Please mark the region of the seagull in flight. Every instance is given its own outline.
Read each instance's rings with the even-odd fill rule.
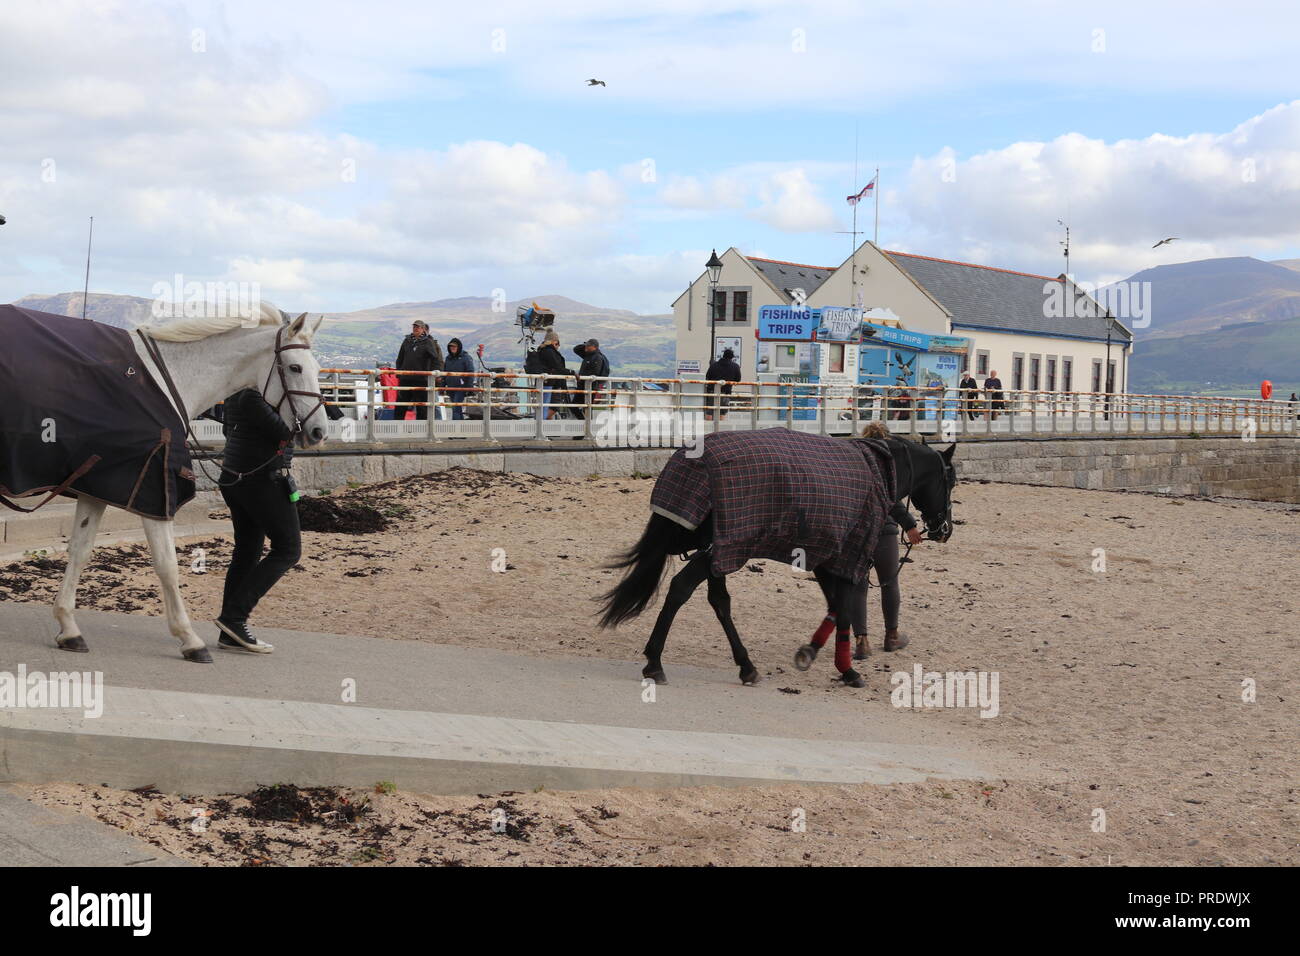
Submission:
[[[1175,241],[1181,237],[1169,237],[1159,241],[1153,245],[1153,249]]]
[[[593,78],[586,80],[586,85],[593,87],[598,85],[604,88],[606,85],[605,81]]]

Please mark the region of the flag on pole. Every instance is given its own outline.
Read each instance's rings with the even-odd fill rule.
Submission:
[[[847,201],[849,205],[855,206],[864,198],[868,196],[873,195],[876,182],[876,178],[872,177],[874,179],[870,182],[857,194],[846,197]]]

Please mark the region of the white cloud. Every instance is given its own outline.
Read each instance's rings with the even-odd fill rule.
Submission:
[[[830,207],[822,200],[804,170],[796,168],[772,174],[758,191],[763,204],[753,213],[754,218],[785,232],[798,232],[833,231],[836,225],[836,218]]]
[[[1069,218],[1072,228],[1071,269],[1082,278],[1112,278],[1171,261],[1257,253],[1263,256],[1300,245],[1300,101],[1272,109],[1225,132],[1176,137],[1161,135],[1109,143],[1071,132],[1048,142],[1020,142],[960,159],[949,150],[913,161],[903,188],[885,193],[889,211],[904,218],[901,239],[911,251],[970,258],[1007,267],[1029,266],[1055,274],[1065,267],[1057,244],[1063,233],[1056,220]],[[1179,244],[1152,250],[1153,242],[1168,236],[1182,237]]]

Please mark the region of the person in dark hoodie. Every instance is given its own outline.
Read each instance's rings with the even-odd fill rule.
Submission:
[[[462,403],[469,401],[470,391],[474,386],[475,378],[468,374],[444,374],[440,379],[440,389],[447,402],[454,403],[451,408],[451,420],[461,420],[465,419],[465,409]],[[465,353],[460,338],[453,338],[449,340],[442,369],[443,373],[474,373],[473,360]]]
[[[544,337],[543,344],[537,351],[537,357],[541,364],[543,374],[548,376],[542,380],[544,418],[549,420],[557,416],[557,411],[552,405],[557,402],[565,404],[567,379],[573,374],[568,368],[560,351],[560,339],[554,329],[548,329]]]
[[[402,390],[398,393],[403,404],[398,405],[396,419],[404,420],[408,409],[414,406],[416,420],[427,420],[430,377],[427,373],[441,370],[443,361],[442,351],[437,341],[430,337],[427,324],[421,320],[414,320],[410,334],[403,338],[395,364]]]
[[[265,654],[273,650],[272,644],[256,639],[246,625],[257,603],[300,558],[301,544],[299,517],[289,470],[292,458],[292,430],[256,389],[249,388],[232,395],[225,400],[223,431],[226,438],[218,487],[230,513],[234,534],[234,549],[225,578],[221,612],[216,621],[219,647]],[[269,537],[270,551],[263,555],[264,543]]]
[[[610,374],[610,364],[606,356],[600,350],[599,343],[594,337],[585,343],[574,348],[574,352],[582,362],[578,372],[580,389],[575,400],[585,407],[589,407],[595,397],[607,387],[608,382],[592,379],[606,379]],[[583,409],[578,409],[579,417],[584,414]]]
[[[881,595],[881,606],[885,629],[883,649],[888,652],[899,650],[908,644],[909,639],[898,630],[901,595],[898,578],[900,568],[899,553],[899,539],[900,527],[905,531],[909,544],[918,545],[923,539],[916,522],[902,501],[895,501],[886,515],[872,559]],[[871,652],[867,630],[868,576],[853,591],[851,610],[852,624],[857,646],[852,657],[856,660],[865,660]],[[887,439],[891,433],[882,422],[871,422],[862,431],[863,438]]]
[[[706,377],[711,383],[705,386],[708,399],[705,414],[706,420],[712,420],[715,407],[719,410],[719,418],[725,418],[731,392],[733,382],[739,382],[741,378],[741,371],[732,349],[726,348],[719,357],[712,362],[707,370]],[[725,381],[720,390],[720,397],[716,406],[713,399],[714,381]]]

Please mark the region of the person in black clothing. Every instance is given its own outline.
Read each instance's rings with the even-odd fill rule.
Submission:
[[[231,515],[235,538],[234,550],[225,579],[221,613],[217,620],[220,647],[269,654],[274,647],[252,635],[246,623],[259,600],[301,557],[299,517],[289,470],[292,457],[292,430],[255,389],[244,389],[226,399],[223,430],[226,437],[219,488]],[[270,551],[263,556],[264,541],[270,538]]]
[[[709,398],[705,414],[706,420],[712,420],[715,408],[719,411],[719,418],[725,418],[730,395],[732,391],[732,383],[741,381],[741,372],[732,349],[728,348],[709,365],[705,378],[711,383],[706,386],[706,394]],[[725,381],[720,390],[720,397],[716,405],[713,399],[714,381]]]
[[[414,406],[416,420],[428,420],[428,404],[415,405],[416,402],[428,403],[430,378],[427,374],[401,374],[413,372],[422,373],[440,371],[443,365],[442,351],[437,341],[429,336],[427,323],[417,319],[412,325],[412,332],[403,339],[395,363],[401,388],[398,399],[405,402],[397,407],[396,420],[404,420],[408,409]]]
[[[542,380],[544,418],[549,420],[556,416],[557,411],[551,404],[557,400],[562,401],[567,396],[563,390],[567,384],[567,380],[573,373],[569,370],[559,349],[560,343],[558,333],[551,329],[546,332],[542,346],[537,351],[537,356],[542,368],[542,374],[549,376]],[[559,373],[554,376],[549,373]]]
[[[964,371],[959,384],[962,406],[969,420],[974,420],[979,416],[978,406],[978,383],[968,371]]]
[[[923,539],[916,522],[902,501],[895,501],[888,512],[879,536],[872,560],[881,594],[881,605],[885,629],[883,647],[886,652],[897,651],[908,644],[908,638],[898,632],[901,591],[898,580],[900,527],[904,530],[911,545],[920,544]],[[856,640],[854,660],[865,660],[871,653],[867,630],[867,604],[869,581],[865,576],[863,581],[854,589],[851,608],[852,624]],[[890,431],[880,422],[872,422],[863,429],[862,438],[888,439]]]
[[[990,370],[989,374],[984,383],[984,389],[989,401],[989,421],[996,420],[999,414],[1005,407],[1005,402],[1003,392],[1003,385],[995,370]]]
[[[474,387],[475,378],[471,375],[444,375],[440,380],[441,391],[446,397],[446,401],[453,403],[463,403],[470,400],[470,389]],[[441,370],[447,372],[470,373],[474,372],[473,360],[465,353],[460,338],[451,338],[448,344],[446,358]],[[465,416],[465,407],[461,404],[454,404],[451,409],[451,420],[463,420]]]
[[[579,382],[579,390],[575,397],[575,402],[585,407],[591,404],[587,392],[592,393],[592,398],[607,387],[607,382],[590,380],[607,378],[610,373],[610,365],[608,359],[600,350],[598,341],[592,337],[585,344],[574,347],[574,352],[582,361],[578,372]],[[584,415],[583,409],[578,409],[579,417]]]

